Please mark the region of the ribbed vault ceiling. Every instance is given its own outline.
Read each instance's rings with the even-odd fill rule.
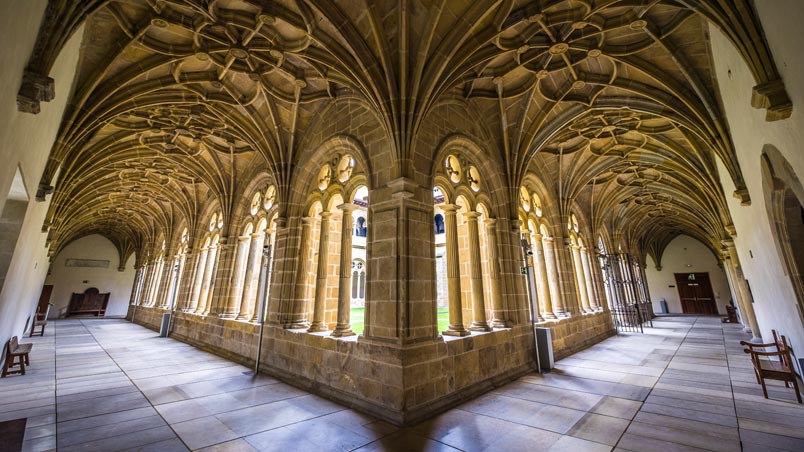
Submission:
[[[340,98],[357,98],[375,114],[394,147],[399,176],[409,176],[417,136],[433,119],[429,113],[441,103],[464,102],[490,135],[489,157],[501,161],[513,200],[526,173],[536,173],[556,198],[563,216],[578,205],[591,212],[592,225],[658,256],[672,237],[685,232],[717,248],[731,226],[715,162],[721,160],[741,195],[746,196],[717,93],[708,41],[708,20],[721,27],[741,51],[758,83],[770,83],[778,77],[750,8],[743,1],[663,0],[457,1],[375,1],[140,0],[92,1],[78,5],[55,1],[32,60],[46,67],[59,43],[84,19],[86,26],[75,91],[43,179],[44,185],[58,181],[48,221],[55,252],[77,237],[96,232],[111,238],[125,257],[185,222],[192,230],[209,198],[214,198],[228,217],[240,188],[260,172],[270,174],[284,197],[300,154],[299,143],[320,112]]]

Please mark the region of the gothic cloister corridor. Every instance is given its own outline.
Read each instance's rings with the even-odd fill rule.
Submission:
[[[251,377],[249,369],[177,341],[158,337],[157,333],[123,320],[63,320],[54,322],[44,337],[25,339],[35,344],[28,377],[0,379],[0,397],[13,402],[0,404],[0,420],[28,417],[24,450],[141,451],[387,451],[698,451],[804,451],[804,406],[795,403],[792,390],[772,384],[769,399],[764,399],[739,341],[747,338],[738,325],[723,324],[714,317],[670,316],[657,318],[644,334],[625,334],[613,337],[558,362],[551,374],[530,374],[417,425],[401,429],[265,376]]]

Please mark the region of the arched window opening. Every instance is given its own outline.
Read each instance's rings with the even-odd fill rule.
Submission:
[[[349,336],[364,333],[366,307],[365,287],[366,257],[368,190],[366,186],[359,186],[349,198],[344,200],[339,193],[325,196],[322,206],[304,220],[310,232],[302,234],[307,247],[316,251],[309,256],[302,256],[304,273],[310,275],[308,292],[302,295],[309,307],[304,310],[313,317],[307,332],[327,332],[336,337]],[[344,156],[338,160],[337,174],[352,178],[355,161],[351,156]],[[346,182],[339,177],[335,184]]]
[[[433,189],[435,215],[434,216],[435,242],[434,241],[435,255],[436,285],[436,299],[437,325],[438,331],[443,331],[447,329],[449,325],[449,299],[447,275],[446,239],[444,214],[440,206],[446,202],[442,191],[437,187]]]

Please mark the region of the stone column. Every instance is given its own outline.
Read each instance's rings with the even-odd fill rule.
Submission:
[[[596,294],[594,284],[594,280],[591,272],[592,268],[589,257],[588,249],[585,247],[580,247],[580,253],[582,268],[584,273],[587,292],[589,306],[591,312],[597,311],[600,307],[596,297]]]
[[[151,276],[149,281],[149,285],[148,298],[146,302],[146,306],[153,307],[156,303],[157,289],[159,281],[160,269],[160,262],[155,260],[152,264],[151,272]]]
[[[310,254],[311,252],[312,232],[316,219],[312,217],[302,217],[301,232],[299,255],[299,260],[295,283],[295,296],[293,299],[293,303],[288,310],[288,319],[283,323],[283,327],[287,329],[308,328],[309,323],[306,317],[305,307],[306,301],[308,276],[311,258]]]
[[[592,312],[589,303],[587,291],[586,280],[583,267],[581,262],[580,247],[572,243],[571,248],[572,258],[574,266],[578,293],[581,304],[580,308],[582,313]]]
[[[542,239],[544,254],[545,270],[548,281],[548,285],[550,296],[553,306],[556,317],[569,317],[569,314],[564,305],[560,287],[558,269],[556,261],[555,242],[552,237],[543,237]]]
[[[331,212],[325,211],[320,213],[320,231],[317,270],[314,305],[313,312],[313,321],[308,331],[310,332],[327,331],[328,329],[324,321],[328,273],[329,235]]]
[[[135,276],[131,291],[129,304],[132,305],[138,304],[138,297],[139,285],[141,281],[142,275],[142,270],[143,266],[135,269]]]
[[[158,288],[159,293],[157,297],[158,303],[158,307],[162,309],[166,309],[168,305],[169,301],[170,289],[174,274],[174,261],[170,260],[165,257],[161,264],[161,275],[159,289]]]
[[[496,219],[486,219],[484,223],[486,230],[486,241],[490,275],[489,275],[491,304],[493,316],[491,326],[495,328],[504,328],[508,327],[504,319],[503,314],[502,299],[500,283],[500,268],[498,247],[496,229]]]
[[[171,307],[171,302],[177,289],[178,282],[177,279],[179,272],[179,255],[176,255],[172,261],[168,265],[169,271],[166,272],[167,277],[165,296],[162,303],[163,308],[169,310]]]
[[[206,257],[207,257],[200,286],[200,291],[198,299],[198,305],[195,313],[204,315],[209,312],[208,308],[209,302],[210,288],[217,260],[218,244],[213,244],[208,249]]]
[[[250,320],[255,312],[256,293],[258,282],[254,277],[259,271],[260,260],[265,239],[265,232],[254,232],[250,237],[249,253],[246,265],[244,280],[244,287],[242,293],[242,297],[237,320]]]
[[[356,334],[351,330],[350,321],[350,313],[351,291],[350,281],[351,277],[352,241],[352,234],[353,223],[352,212],[358,207],[348,202],[337,207],[342,211],[342,222],[339,278],[338,303],[337,322],[336,327],[332,334],[335,337],[349,336]]]
[[[198,254],[198,249],[193,252],[188,248],[182,259],[182,267],[179,286],[177,290],[176,307],[183,312],[187,312],[189,308],[190,298],[193,283],[195,280],[195,274],[197,270],[198,262],[197,256]]]
[[[237,238],[237,246],[234,258],[234,264],[229,285],[228,294],[221,307],[218,314],[220,318],[230,319],[238,316],[243,293],[245,270],[246,272],[246,264],[249,257],[249,248],[251,241],[251,235],[246,236],[241,236]]]
[[[196,270],[191,285],[189,298],[185,312],[190,312],[198,314],[199,312],[196,311],[199,306],[200,295],[208,257],[209,250],[208,246],[201,249],[196,260]]]
[[[538,232],[533,232],[530,236],[532,251],[533,266],[536,286],[537,294],[542,310],[541,316],[546,319],[556,319],[556,315],[553,312],[552,302],[550,294],[549,284],[546,269],[544,248],[542,235]]]
[[[440,206],[445,216],[446,249],[448,293],[449,303],[449,327],[442,334],[454,336],[465,336],[471,333],[463,326],[461,297],[460,278],[458,244],[457,221],[456,215],[459,206],[452,204],[444,204]]]
[[[752,340],[759,341],[761,336],[753,306],[751,293],[743,274],[739,261],[739,257],[737,253],[733,240],[725,240],[721,242],[725,248],[729,256],[730,266],[732,270],[732,279],[736,286],[735,294],[738,298],[738,303],[742,312],[747,321],[748,325],[743,325],[747,328],[744,332],[750,332],[753,336]],[[739,302],[742,298],[742,303]]]
[[[260,297],[265,294],[264,304],[268,304],[271,291],[271,281],[273,273],[273,268],[275,252],[275,248],[276,228],[265,231],[262,243],[263,252],[257,256],[260,263],[259,271],[262,272],[263,266],[265,267],[265,281],[258,280],[256,292],[256,300],[254,312],[251,318],[251,322],[260,322],[259,316],[261,312],[259,304]],[[267,240],[269,248],[265,250]]]
[[[469,329],[475,331],[492,331],[488,323],[486,313],[484,292],[482,276],[482,266],[480,248],[478,221],[480,213],[476,212],[467,212],[464,216],[467,222],[468,228],[469,254],[470,260],[470,279],[473,307],[473,320]]]
[[[152,262],[144,265],[145,271],[143,282],[142,292],[140,298],[140,306],[148,306],[150,295],[151,287],[153,279],[154,263]]]
[[[608,304],[608,300],[609,296],[606,291],[606,286],[603,280],[602,269],[600,259],[597,254],[593,258],[590,254],[590,265],[592,268],[592,273],[594,277],[595,288],[599,307],[600,310],[607,311],[609,307]]]

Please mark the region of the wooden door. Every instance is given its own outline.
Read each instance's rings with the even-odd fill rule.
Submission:
[[[718,315],[717,306],[714,297],[708,273],[676,273],[675,278],[681,302],[683,313],[689,314]]]

